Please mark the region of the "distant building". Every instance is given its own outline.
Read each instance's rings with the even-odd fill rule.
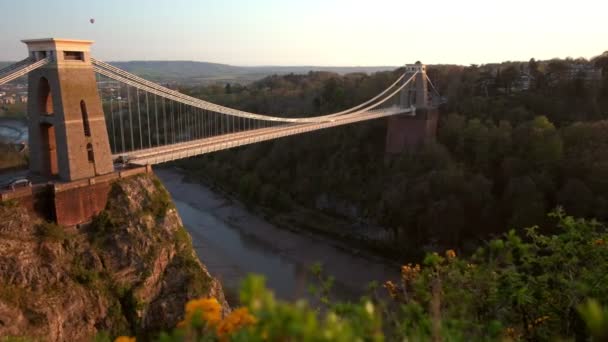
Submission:
[[[11,96],[10,97],[6,97],[3,99],[3,103],[7,105],[14,104],[16,103],[16,101],[15,97]]]
[[[586,81],[600,81],[602,78],[602,68],[597,68],[592,65],[588,64],[570,64],[567,75],[570,80],[581,78]]]
[[[549,73],[548,76],[550,83],[554,84],[560,81],[566,80],[570,81],[580,79],[586,82],[598,82],[602,80],[602,69],[596,67],[591,64],[568,63],[564,70]]]
[[[511,87],[511,90],[515,92],[519,92],[529,90],[531,86],[535,79],[533,76],[525,72],[522,72]]]
[[[20,95],[19,98],[19,102],[22,103],[27,103],[28,99],[28,96],[26,95]]]

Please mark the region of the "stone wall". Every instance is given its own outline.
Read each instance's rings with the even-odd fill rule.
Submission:
[[[13,191],[0,191],[0,199],[4,201],[13,200],[17,202],[28,211],[30,215],[46,221],[53,221],[64,226],[74,226],[89,221],[106,207],[110,190],[113,182],[144,173],[151,173],[152,169],[148,166],[129,169],[87,179],[71,182],[60,182],[45,184],[39,184],[32,187],[21,188]]]

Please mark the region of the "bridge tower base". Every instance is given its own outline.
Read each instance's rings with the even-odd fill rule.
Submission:
[[[422,145],[435,140],[437,130],[438,118],[438,110],[435,108],[428,108],[424,109],[417,109],[415,116],[396,115],[388,118],[386,145],[385,153],[389,154],[397,154],[409,149]]]
[[[396,154],[428,142],[434,140],[436,136],[438,117],[438,110],[430,104],[432,103],[428,90],[428,85],[426,73],[426,66],[419,62],[414,63],[416,64],[406,65],[404,83],[415,74],[415,79],[402,89],[399,100],[399,105],[404,108],[415,107],[415,115],[397,115],[389,117],[387,127],[386,149],[385,150],[387,154]]]

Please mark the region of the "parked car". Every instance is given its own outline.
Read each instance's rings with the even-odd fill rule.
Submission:
[[[31,182],[29,179],[25,178],[19,178],[11,180],[6,187],[12,190],[13,190],[24,187],[29,187],[31,186]]]

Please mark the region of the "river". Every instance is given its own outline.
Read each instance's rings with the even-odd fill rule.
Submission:
[[[239,202],[213,191],[204,185],[186,182],[178,169],[170,168],[159,168],[154,170],[170,193],[186,228],[192,236],[194,249],[211,274],[221,281],[230,302],[234,303],[240,282],[247,274],[254,273],[265,276],[268,288],[273,290],[278,298],[291,301],[301,298],[311,298],[308,289],[309,284],[314,283],[314,279],[308,270],[313,263],[320,262],[326,274],[334,277],[333,298],[345,300],[355,299],[366,292],[367,285],[372,281],[381,282],[398,277],[398,268],[374,257],[353,254],[336,241],[310,234],[298,233],[274,226],[260,217],[250,212]]]
[[[28,130],[27,123],[21,120],[14,119],[10,118],[0,118],[0,142],[16,144],[28,144]]]

